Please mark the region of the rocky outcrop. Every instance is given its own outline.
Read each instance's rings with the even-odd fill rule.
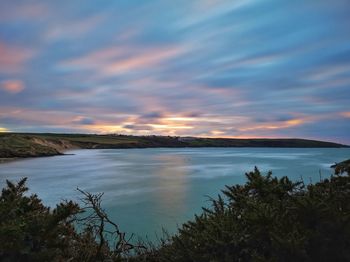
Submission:
[[[331,166],[335,170],[335,174],[339,174],[346,173],[350,174],[350,159],[343,161],[339,163],[337,163]]]

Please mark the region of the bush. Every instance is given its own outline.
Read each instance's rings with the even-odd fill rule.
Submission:
[[[350,261],[350,175],[338,174],[314,184],[306,185],[302,182],[294,182],[285,177],[278,179],[270,172],[263,176],[256,167],[253,172],[247,173],[247,183],[243,185],[228,186],[216,200],[212,200],[212,208],[203,208],[203,213],[195,217],[194,221],[187,222],[179,230],[177,234],[164,240],[156,246],[134,245],[125,240],[125,233],[120,232],[118,226],[108,218],[107,214],[101,207],[102,194],[94,195],[82,191],[84,207],[70,201],[62,202],[52,210],[44,205],[36,195],[26,196],[25,178],[15,184],[7,181],[7,187],[3,189],[0,198],[0,261],[7,261]],[[113,228],[112,232],[105,229],[108,225]],[[79,223],[80,231],[75,228]],[[111,238],[108,242],[107,234]]]
[[[3,189],[0,198],[0,261],[81,261],[85,262],[90,261],[119,261],[128,254],[130,250],[144,247],[131,245],[125,238],[125,233],[121,232],[116,224],[109,220],[107,215],[101,207],[101,198],[103,194],[93,195],[80,190],[84,196],[83,200],[84,206],[82,207],[71,201],[66,201],[57,205],[55,209],[51,210],[43,205],[40,199],[36,195],[26,196],[28,189],[25,185],[26,177],[15,184],[7,180],[7,187]],[[109,224],[109,232],[105,229]],[[108,236],[113,240],[107,241]]]
[[[7,181],[7,188],[4,188],[0,197],[0,261],[37,261],[62,260],[67,256],[66,251],[69,247],[71,240],[75,238],[76,234],[72,225],[71,220],[79,211],[79,206],[71,201],[59,204],[53,211],[43,205],[41,201],[35,194],[28,197],[24,195],[28,189],[25,185],[26,179],[24,178],[17,185]]]
[[[254,171],[246,174],[248,181],[245,185],[227,186],[223,193],[223,197],[219,195],[217,200],[212,200],[212,209],[203,209],[203,214],[196,216],[194,221],[186,222],[176,235],[169,239],[158,249],[154,249],[135,260],[154,261],[350,261],[350,179],[349,174],[344,176],[336,175],[312,185],[306,185],[302,182],[293,182],[286,177],[279,179],[272,176],[271,172],[264,177],[256,167]]]

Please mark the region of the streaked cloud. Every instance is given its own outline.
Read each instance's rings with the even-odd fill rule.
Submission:
[[[49,9],[45,2],[33,1],[20,2],[18,1],[2,1],[1,5],[0,14],[0,22],[18,22],[19,20],[28,22],[35,20],[39,20],[43,17],[49,16]]]
[[[5,0],[0,3],[0,125],[2,129],[17,131],[83,132],[104,133],[112,132],[139,135],[147,134],[223,137],[298,137],[331,140],[350,144],[349,130],[350,94],[350,21],[348,13],[348,1],[342,0],[331,3],[325,0],[312,1],[248,0],[228,1],[224,0],[168,1],[159,0],[134,3],[124,0],[103,3],[95,0],[81,1],[15,1]]]
[[[25,87],[24,83],[20,80],[5,80],[0,83],[0,88],[6,92],[13,94],[16,94],[22,91]]]
[[[348,112],[341,112],[340,115],[346,118],[350,118],[350,111]]]
[[[58,67],[59,70],[63,70],[64,72],[75,71],[89,71],[96,75],[97,78],[105,78],[120,75],[131,74],[142,70],[146,71],[165,64],[168,60],[172,59],[189,51],[185,47],[179,46],[163,46],[148,48],[140,46],[116,46],[99,50],[87,55],[61,62]]]
[[[73,119],[72,124],[79,125],[94,125],[95,123],[95,122],[92,118],[80,116],[77,117]]]
[[[104,17],[100,15],[89,17],[82,20],[72,21],[68,21],[60,23],[55,24],[48,28],[47,32],[46,32],[45,36],[48,41],[53,41],[72,38],[78,38],[85,35],[90,33],[94,33],[93,30],[97,28],[103,21]]]
[[[14,73],[18,72],[22,69],[24,69],[24,64],[27,60],[33,56],[33,52],[27,48],[25,47],[13,46],[9,44],[5,44],[5,43],[1,41],[1,37],[0,40],[0,72],[3,73]]]

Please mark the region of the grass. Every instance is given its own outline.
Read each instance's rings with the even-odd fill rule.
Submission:
[[[79,134],[64,134],[42,133],[0,133],[0,158],[15,157],[24,157],[43,156],[56,155],[66,149],[79,148],[91,149],[100,148],[132,148],[165,147],[286,147],[303,148],[307,147],[314,148],[323,147],[332,148],[347,147],[340,144],[328,142],[302,139],[238,139],[216,138],[194,138],[185,140],[178,137],[162,136],[137,136],[115,135]]]

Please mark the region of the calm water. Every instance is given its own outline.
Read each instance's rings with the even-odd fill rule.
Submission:
[[[208,196],[215,197],[224,186],[245,182],[245,172],[253,169],[256,164],[262,171],[272,170],[275,175],[280,177],[286,175],[293,180],[297,180],[303,177],[304,181],[319,181],[321,171],[322,177],[328,177],[331,173],[330,164],[350,158],[350,149],[297,149],[265,148],[187,148],[175,149],[165,148],[163,149],[136,149],[80,150],[72,151],[73,155],[31,159],[8,163],[0,165],[0,182],[3,187],[6,179],[17,180],[22,177],[28,177],[28,184],[32,192],[36,192],[43,199],[45,204],[53,206],[62,199],[73,199],[78,200],[80,194],[75,190],[77,186],[82,189],[93,193],[100,192],[105,192],[103,203],[111,218],[118,223],[123,231],[143,237],[147,235],[150,239],[154,239],[156,233],[160,233],[162,227],[173,233],[177,226],[189,219],[193,218],[194,213],[199,213],[202,206],[208,205]]]

